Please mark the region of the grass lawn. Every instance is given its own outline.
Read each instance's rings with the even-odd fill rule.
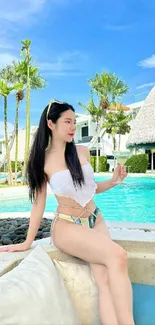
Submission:
[[[12,184],[14,185],[10,186],[7,184],[0,184],[0,188],[8,188],[15,187],[28,186],[26,185],[21,185],[21,183],[16,184],[18,185]]]

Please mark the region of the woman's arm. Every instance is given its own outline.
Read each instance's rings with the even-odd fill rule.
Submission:
[[[97,194],[104,192],[116,186],[117,185],[113,183],[112,178],[106,181],[100,182],[96,182],[97,186],[96,193]]]
[[[124,167],[122,165],[118,165],[114,171],[113,175],[112,175],[111,179],[110,179],[106,181],[100,182],[96,182],[97,185],[96,194],[98,194],[108,190],[116,186],[115,182],[117,182],[118,178],[121,177],[122,181],[127,175],[127,174]],[[90,162],[90,153],[88,148],[82,145],[78,147],[80,147],[80,151],[84,154],[87,159],[88,162]]]
[[[24,242],[17,244],[10,245],[4,246],[0,246],[0,252],[9,252],[20,251],[24,251],[29,249],[36,235],[38,230],[41,223],[42,218],[44,211],[46,202],[47,188],[47,184],[48,183],[44,184],[42,188],[38,193],[36,197],[36,202],[34,203],[33,204],[30,216],[29,226],[26,239]]]
[[[31,210],[29,226],[27,236],[25,243],[30,247],[36,235],[38,230],[41,223],[42,218],[44,211],[46,203],[47,187],[47,183],[45,183],[42,188],[40,192],[37,194],[36,198],[36,202],[33,203],[32,210]]]
[[[123,181],[124,179],[127,175],[126,171],[124,167],[125,166],[123,166],[119,164],[115,169],[111,179],[108,180],[103,182],[96,182],[97,186],[96,194],[97,192],[97,194],[103,192],[112,188],[116,186],[117,185],[116,182],[117,182],[119,178]]]

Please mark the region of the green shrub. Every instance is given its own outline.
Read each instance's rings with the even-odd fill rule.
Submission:
[[[90,156],[90,163],[94,171],[95,171],[95,164],[96,166],[95,158],[97,157],[93,156]]]
[[[125,161],[125,166],[130,167],[126,170],[129,172],[134,173],[146,173],[148,166],[148,155],[146,154],[139,154],[137,155],[133,155],[132,157],[128,158],[126,162]]]
[[[105,172],[107,169],[107,158],[104,156],[99,156],[99,172]]]
[[[17,172],[22,170],[22,166],[20,162],[18,160],[17,165]],[[13,161],[11,162],[12,170],[14,173],[15,171],[15,162]]]
[[[20,162],[18,160],[17,165],[17,172],[23,169],[22,168],[22,167]],[[11,161],[12,172],[15,172],[15,162],[13,161]],[[4,172],[4,165],[3,165],[0,170],[0,172]],[[6,172],[6,168],[5,166],[5,170]]]
[[[0,168],[0,172],[4,172],[4,165]],[[6,172],[6,168],[5,166],[5,170]]]
[[[108,163],[107,165],[107,158],[104,156],[99,156],[99,172],[103,172],[108,171],[110,166],[109,165]],[[96,170],[96,156],[91,156],[90,158],[90,162],[92,167],[95,172]]]

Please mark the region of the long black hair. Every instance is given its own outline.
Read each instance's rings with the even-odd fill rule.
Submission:
[[[52,120],[53,123],[56,123],[59,118],[61,117],[62,113],[68,110],[75,112],[74,108],[67,103],[52,102],[49,110],[49,105],[45,107],[40,119],[39,125],[31,148],[27,166],[27,176],[29,188],[29,197],[31,202],[35,200],[36,194],[42,188],[43,184],[47,181],[47,177],[44,171],[45,155],[45,151],[48,147],[50,138],[52,140],[52,133],[51,129],[47,126],[47,120]],[[84,183],[84,178],[80,162],[78,156],[74,140],[71,143],[66,142],[65,154],[65,158],[66,164],[71,174],[73,180],[74,186],[82,186],[82,183]]]

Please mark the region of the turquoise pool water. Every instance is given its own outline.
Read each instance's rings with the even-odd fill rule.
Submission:
[[[1,174],[0,175],[0,179],[3,179],[7,177],[7,175]]]
[[[103,215],[106,220],[117,221],[145,222],[155,222],[155,178],[151,177],[128,177],[126,180],[127,186],[119,185],[112,189],[103,193],[95,195],[94,199],[99,208],[100,208]],[[30,211],[31,205],[28,198],[22,198],[20,199],[11,199],[3,201],[4,202],[0,201],[0,212],[25,212]],[[47,197],[45,212],[51,212],[55,211],[57,204],[55,197],[52,194]],[[110,177],[100,177],[95,177],[96,181],[103,181],[108,179]]]
[[[155,323],[155,310],[154,306],[155,296],[155,286],[147,285],[137,284],[133,283],[135,284],[132,284],[133,290],[133,305],[135,324],[138,325],[154,325]]]

